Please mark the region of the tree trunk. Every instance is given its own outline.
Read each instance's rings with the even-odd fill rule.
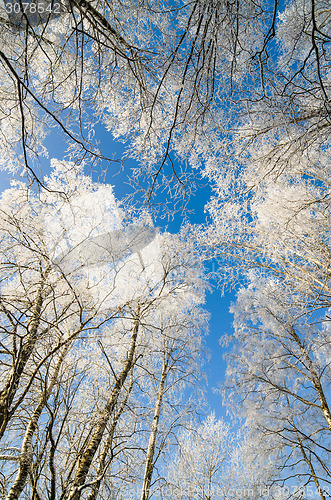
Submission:
[[[112,444],[114,435],[118,421],[125,408],[131,391],[133,386],[133,375],[131,370],[131,376],[130,385],[124,400],[121,405],[119,410],[116,414],[110,429],[108,438],[101,455],[99,464],[97,472],[97,479],[93,485],[92,490],[88,496],[86,500],[96,500],[100,487],[103,476],[105,470],[106,462],[107,457]],[[107,465],[107,467],[112,460],[112,457],[111,457]]]
[[[291,333],[296,342],[297,342],[307,364],[309,371],[311,375],[311,380],[314,386],[319,398],[321,406],[322,411],[327,423],[331,432],[331,414],[324,392],[320,379],[314,365],[313,361],[311,360],[307,351],[303,345],[300,338],[295,331],[294,328],[291,328]]]
[[[306,453],[300,437],[296,430],[296,434],[300,450],[303,456],[303,457],[309,468],[313,479],[320,496],[321,500],[326,500],[325,496],[322,489],[318,478],[315,472],[313,465],[311,461],[308,457]],[[294,429],[296,429],[296,427],[293,420],[292,419],[292,424]]]
[[[154,456],[156,440],[158,428],[160,414],[161,410],[165,384],[168,373],[168,355],[166,360],[164,355],[162,370],[160,382],[156,401],[154,415],[152,423],[146,458],[146,464],[144,477],[141,498],[141,500],[148,500],[151,482],[154,466],[153,460]]]
[[[81,495],[82,488],[84,485],[93,459],[101,442],[106,426],[110,418],[114,411],[120,392],[133,365],[134,356],[135,352],[137,335],[138,335],[139,320],[136,318],[133,330],[130,346],[123,369],[116,381],[110,397],[101,415],[97,424],[93,435],[78,465],[78,468],[70,490],[68,496],[64,495],[67,500],[79,500]]]
[[[28,331],[27,340],[23,345],[18,353],[17,358],[12,368],[11,373],[4,388],[0,393],[0,441],[3,436],[10,418],[10,407],[12,403],[19,385],[20,380],[26,365],[32,353],[38,337],[38,330],[40,322],[40,315],[43,302],[44,282],[44,277],[37,293],[31,319],[27,329]],[[46,275],[50,269],[46,269],[45,274]]]
[[[58,377],[59,371],[64,358],[69,346],[68,346],[62,354],[56,366],[48,388],[45,388],[45,393],[40,398],[38,404],[33,413],[25,434],[22,446],[19,462],[19,470],[12,486],[5,500],[17,500],[22,492],[26,483],[29,472],[33,461],[32,442],[33,436],[37,427],[38,421],[43,410],[50,396]]]

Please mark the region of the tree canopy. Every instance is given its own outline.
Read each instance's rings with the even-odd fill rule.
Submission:
[[[330,455],[331,410],[330,379],[330,89],[331,6],[327,0],[173,0],[169,1],[102,0],[0,0],[0,169],[16,179],[0,199],[0,372],[0,494],[5,500],[23,498],[62,500],[150,498],[206,499],[263,498],[328,498],[331,486]],[[203,394],[203,363],[208,315],[203,302],[209,285],[235,292],[232,331],[221,339],[228,366],[221,392],[236,428],[217,418],[206,409]],[[128,175],[135,201],[133,205],[116,200],[111,185],[94,181],[124,157],[106,157],[103,144],[108,136],[125,144],[125,155],[136,160]],[[171,215],[192,196],[198,196],[201,183],[207,183],[212,193],[205,207],[206,224],[195,225],[194,216],[174,235],[157,227],[156,202],[163,215]],[[49,163],[47,140],[64,139],[67,149]],[[209,260],[218,261],[218,270],[208,277],[204,265]]]

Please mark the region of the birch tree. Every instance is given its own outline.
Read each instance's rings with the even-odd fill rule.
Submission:
[[[230,425],[221,419],[216,419],[213,413],[205,417],[204,421],[197,423],[191,422],[190,426],[179,434],[179,444],[174,460],[168,462],[168,470],[167,483],[164,489],[165,498],[210,500],[215,499],[263,498],[267,490],[268,479],[272,476],[273,468],[268,460],[264,462],[257,460],[259,453],[256,443],[248,434],[246,429],[231,429]]]
[[[284,486],[291,476],[297,477],[297,487],[316,488],[316,494],[324,498],[323,488],[328,488],[329,445],[324,446],[329,439],[330,425],[329,365],[330,345],[328,329],[330,300],[329,265],[330,260],[329,223],[330,216],[328,166],[320,164],[326,157],[307,156],[292,161],[297,171],[283,172],[273,184],[267,177],[255,191],[246,196],[245,204],[232,200],[223,211],[216,197],[211,206],[215,223],[214,228],[208,232],[209,249],[216,248],[214,255],[218,255],[222,265],[223,283],[235,283],[239,289],[237,302],[233,309],[235,316],[234,348],[229,357],[227,384],[233,396],[232,407],[240,401],[240,411],[265,443],[265,448],[279,466],[279,477],[274,480]],[[302,175],[306,167],[307,176]]]
[[[171,495],[181,499],[191,498],[204,499],[222,498],[222,489],[225,485],[225,479],[228,466],[230,461],[232,440],[229,427],[225,422],[216,420],[214,415],[209,415],[203,423],[195,429],[184,432],[180,439],[180,443],[178,456],[172,467],[169,480],[171,487],[169,488]],[[171,482],[171,473],[173,477]]]
[[[155,493],[162,491],[164,479],[160,473],[155,477],[155,470],[158,466],[158,461],[172,453],[174,437],[178,434],[178,428],[185,424],[195,411],[198,411],[200,402],[202,399],[199,393],[202,389],[201,379],[202,375],[201,371],[203,355],[201,340],[198,329],[204,330],[206,318],[202,310],[192,304],[175,313],[172,307],[170,313],[162,313],[159,324],[160,331],[158,335],[160,337],[157,348],[154,341],[150,351],[152,370],[148,368],[150,380],[150,386],[148,390],[153,396],[151,409],[148,445],[146,450],[145,467],[141,495],[141,500],[147,500]]]
[[[279,476],[275,481],[282,485],[296,477],[298,492],[312,483],[316,488],[316,494],[325,499],[330,483],[329,457],[330,427],[330,380],[328,319],[317,314],[311,315],[290,289],[286,289],[281,282],[256,276],[259,281],[252,280],[249,287],[240,291],[236,305],[233,309],[235,313],[235,337],[236,348],[232,350],[229,359],[227,373],[227,385],[232,396],[228,402],[234,405],[240,401],[242,415],[257,434],[263,436],[265,446],[279,468]]]

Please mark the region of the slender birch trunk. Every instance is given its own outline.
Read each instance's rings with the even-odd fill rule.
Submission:
[[[69,346],[67,346],[57,363],[49,385],[44,394],[40,398],[31,418],[25,434],[21,450],[21,454],[19,460],[19,469],[14,482],[5,500],[17,500],[24,489],[31,466],[33,461],[32,440],[37,427],[40,416],[51,394],[58,377],[59,371],[64,358]]]
[[[66,500],[80,500],[82,490],[85,484],[88,473],[94,457],[98,449],[104,434],[107,424],[108,423],[117,403],[120,392],[133,365],[137,338],[139,326],[139,320],[136,318],[134,326],[130,345],[125,363],[122,371],[116,381],[110,397],[96,425],[95,430],[80,461],[79,462],[77,471],[68,495],[65,495]]]
[[[7,381],[3,389],[0,393],[0,441],[3,436],[10,418],[10,408],[16,393],[19,386],[20,380],[29,359],[34,349],[38,336],[38,330],[40,323],[42,306],[44,298],[43,299],[45,281],[45,277],[49,271],[47,267],[42,282],[37,293],[31,319],[27,329],[28,332],[26,341],[19,350],[17,357]]]
[[[97,479],[93,485],[92,490],[88,496],[86,500],[96,500],[98,495],[101,484],[106,467],[106,460],[109,454],[113,440],[114,435],[118,421],[125,408],[130,394],[133,386],[133,373],[131,369],[131,376],[130,385],[124,400],[121,405],[113,420],[106,443],[103,450],[101,454],[99,465],[97,471]],[[112,456],[107,465],[107,467],[112,460]]]
[[[326,500],[325,496],[321,487],[318,476],[317,476],[312,463],[305,451],[304,447],[302,443],[302,440],[297,431],[293,420],[292,418],[291,422],[295,431],[299,446],[301,452],[305,461],[309,468],[316,487],[319,493],[321,500]]]
[[[327,423],[331,432],[331,414],[324,391],[321,383],[320,378],[317,373],[313,362],[310,357],[307,351],[303,345],[300,338],[297,334],[293,328],[291,328],[291,334],[295,340],[299,347],[302,353],[307,364],[307,366],[311,375],[311,380],[318,395],[320,402],[322,411]]]
[[[164,353],[162,370],[161,377],[158,390],[153,419],[151,428],[149,441],[147,451],[146,460],[146,464],[143,483],[142,489],[141,500],[148,500],[150,488],[154,467],[154,463],[153,463],[155,448],[157,434],[160,415],[161,410],[165,384],[168,373],[168,364],[169,356]]]

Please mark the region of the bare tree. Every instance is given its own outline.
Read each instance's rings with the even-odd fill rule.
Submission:
[[[199,389],[201,385],[202,346],[196,330],[199,325],[203,330],[205,318],[200,309],[191,309],[177,312],[175,316],[163,314],[157,335],[161,337],[158,349],[154,340],[150,355],[154,358],[152,362],[153,370],[148,365],[146,372],[151,378],[151,387],[150,391],[154,397],[153,411],[151,417],[148,445],[146,449],[145,466],[141,496],[141,500],[148,500],[159,488],[162,492],[162,483],[165,478],[153,477],[160,456],[172,453],[168,446],[171,434],[177,435],[179,428],[186,423],[187,419],[192,417],[192,410],[198,411],[199,405]],[[189,397],[189,387],[194,388],[194,393]],[[181,400],[185,391],[187,401]],[[195,402],[192,409],[191,397]]]
[[[234,409],[235,401],[240,401],[241,415],[264,442],[266,455],[270,454],[279,468],[279,475],[273,479],[282,486],[296,477],[298,490],[314,483],[322,500],[326,498],[323,488],[327,492],[330,484],[330,472],[328,464],[330,460],[330,450],[328,444],[330,437],[330,407],[329,394],[330,378],[328,328],[328,319],[316,315],[312,317],[307,306],[299,303],[300,297],[284,287],[281,282],[272,280],[263,280],[260,275],[259,281],[240,291],[235,309],[235,332],[236,346],[229,354],[226,385],[232,396],[227,400]]]

